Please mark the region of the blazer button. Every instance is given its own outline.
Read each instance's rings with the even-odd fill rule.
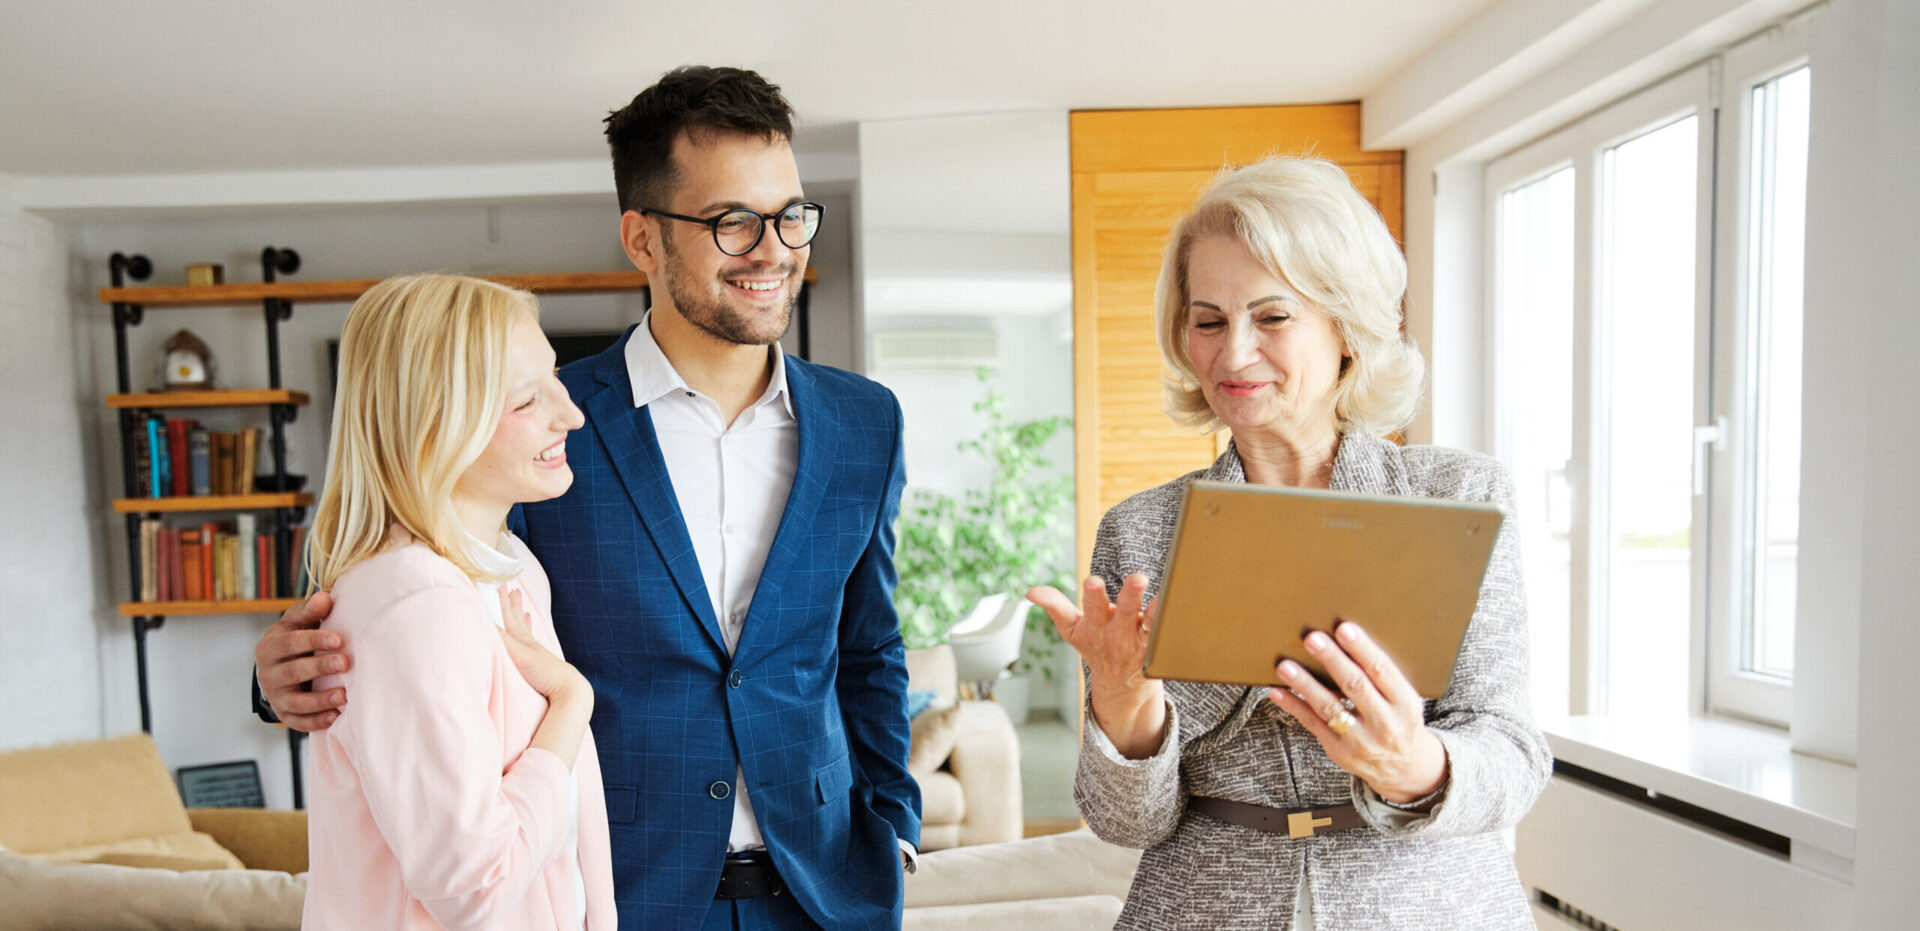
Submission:
[[[709,785],[708,790],[710,797],[716,800],[725,800],[731,795],[731,788],[730,784],[724,781],[715,781]]]
[[[744,680],[744,676],[741,670],[735,669],[729,675],[727,681],[730,688],[738,689]]]

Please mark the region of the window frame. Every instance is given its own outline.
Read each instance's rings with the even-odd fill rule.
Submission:
[[[1716,355],[1727,362],[1714,370],[1715,416],[1725,418],[1726,444],[1712,454],[1710,474],[1713,528],[1717,538],[1731,543],[1715,549],[1709,571],[1710,590],[1727,593],[1709,606],[1706,710],[1786,726],[1791,718],[1792,680],[1743,670],[1747,638],[1744,548],[1740,545],[1752,532],[1742,505],[1748,490],[1743,487],[1743,452],[1754,443],[1744,412],[1738,408],[1748,379],[1746,345],[1752,323],[1746,315],[1748,275],[1749,196],[1754,164],[1747,142],[1753,129],[1752,91],[1756,87],[1810,63],[1806,18],[1795,18],[1731,47],[1721,57],[1719,150],[1726,154],[1716,184],[1715,226],[1728,232],[1716,242],[1714,269]]]
[[[1487,163],[1482,191],[1485,233],[1484,280],[1493,285],[1486,307],[1483,351],[1486,362],[1484,412],[1498,457],[1511,461],[1511,427],[1501,410],[1505,373],[1500,351],[1503,322],[1499,278],[1501,196],[1569,165],[1574,168],[1573,294],[1572,433],[1569,593],[1569,714],[1603,714],[1607,708],[1607,595],[1604,584],[1607,555],[1607,421],[1603,321],[1598,320],[1601,243],[1595,214],[1602,194],[1604,154],[1613,147],[1689,116],[1698,116],[1695,251],[1695,390],[1690,401],[1694,424],[1710,422],[1715,378],[1712,307],[1717,270],[1714,260],[1717,61],[1707,61],[1677,73]],[[1700,542],[1691,548],[1688,645],[1687,712],[1706,708],[1707,583],[1713,540],[1709,494],[1692,499],[1692,528]]]

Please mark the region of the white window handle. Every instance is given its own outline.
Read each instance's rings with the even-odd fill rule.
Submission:
[[[1725,449],[1728,430],[1728,424],[1726,416],[1716,416],[1712,424],[1696,426],[1693,431],[1694,446],[1693,477],[1693,493],[1696,497],[1705,494],[1708,468],[1707,448],[1711,447],[1712,451],[1719,452]]]

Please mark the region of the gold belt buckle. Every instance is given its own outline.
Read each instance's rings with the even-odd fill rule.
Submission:
[[[1295,839],[1313,837],[1316,828],[1331,826],[1333,822],[1330,817],[1322,818],[1315,818],[1313,810],[1289,813],[1287,817],[1289,837]]]

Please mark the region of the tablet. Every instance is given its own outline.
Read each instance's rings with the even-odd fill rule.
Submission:
[[[1326,682],[1325,670],[1304,650],[1303,637],[1315,628],[1330,633],[1339,620],[1357,621],[1391,656],[1423,698],[1438,698],[1446,690],[1504,514],[1497,505],[1441,499],[1354,494],[1271,486],[1196,481],[1188,489],[1176,526],[1157,618],[1148,643],[1144,673],[1155,678],[1262,686],[1282,684],[1275,669],[1280,658],[1292,658]]]

